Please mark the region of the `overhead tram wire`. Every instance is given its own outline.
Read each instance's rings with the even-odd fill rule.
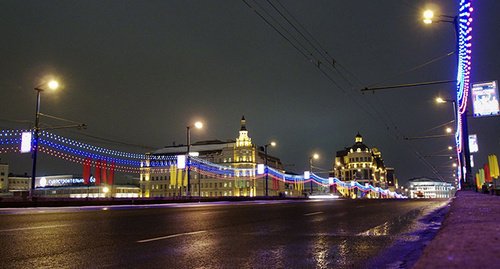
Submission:
[[[294,40],[300,44],[300,45],[315,61],[307,56],[306,53],[299,49],[300,48],[296,45],[287,37],[274,25],[267,19],[257,10],[245,0],[241,0],[253,11],[270,26],[281,36],[297,50],[302,55],[312,64],[316,67],[336,86],[349,98],[352,100],[375,121],[379,121],[379,119],[375,118],[372,113],[366,110],[366,107],[360,104],[359,101],[352,96],[334,79],[315,63],[320,60],[316,57],[303,45],[297,39],[293,37]],[[282,28],[285,28],[280,24],[272,17],[270,13],[265,10],[262,6],[254,0],[257,5]],[[386,127],[386,128],[391,129],[383,121],[382,122]],[[290,36],[291,34],[289,31],[285,29],[285,30]],[[379,113],[376,111],[377,115]],[[332,70],[329,71],[333,72]]]
[[[352,86],[348,79],[344,77],[340,71],[335,66],[338,65],[351,76],[354,77],[351,73],[329,54],[328,52],[317,40],[288,10],[279,0],[275,0],[281,7],[292,19],[319,47],[321,51],[314,46],[308,39],[308,38],[303,35],[286,17],[282,13],[278,11],[296,30],[306,40],[326,61],[330,65],[335,69],[338,73],[348,84]],[[274,5],[272,6],[276,9]],[[270,0],[267,1],[270,2]]]
[[[397,127],[389,116],[389,118],[394,126],[394,130],[390,128],[378,111],[365,98],[361,98],[373,109],[380,119],[377,119],[370,113],[336,81],[322,69],[320,64],[317,65],[302,51],[293,43],[275,26],[259,12],[250,5],[247,1],[243,0],[243,2],[269,25],[311,63],[315,65],[322,73],[348,97],[352,100],[364,111],[372,118],[377,121],[380,121],[386,128],[386,130],[393,134],[398,142],[400,137],[404,137],[397,131]],[[433,167],[414,149],[412,153],[423,163],[431,168]],[[323,48],[311,34],[300,24],[282,4],[278,0],[278,2],[294,19],[308,34],[322,48]],[[292,34],[280,24],[259,4],[254,0],[257,5],[282,28],[290,35]],[[303,48],[319,63],[321,61],[308,50],[296,38],[292,38]],[[338,73],[335,73],[330,69],[328,70],[335,74],[341,74],[340,70],[335,67],[334,63],[336,63],[332,57],[332,61],[326,61],[333,66]],[[348,83],[351,87],[354,90],[352,83],[344,76],[340,75],[344,81]],[[318,50],[302,33],[301,36],[308,41],[308,43],[314,47],[317,52]],[[348,74],[352,75],[349,71],[339,64]],[[293,26],[296,31],[300,33],[297,27]],[[288,23],[292,24],[290,20],[286,19]],[[323,49],[327,55],[331,57],[327,52]],[[358,91],[353,91],[356,93],[361,95]],[[279,12],[282,17],[284,13]],[[432,170],[435,174],[438,171]],[[320,53],[324,59],[324,55]]]
[[[352,96],[334,79],[322,69],[319,63],[316,67],[333,83],[348,97],[352,100],[363,110],[372,118],[376,121],[380,121],[384,125],[388,131],[392,131],[388,124],[385,121],[382,116],[377,109],[372,106],[366,99],[362,98],[371,109],[373,109],[380,119],[375,118],[359,101]],[[328,68],[330,72],[340,76],[343,80],[349,84],[353,90],[355,90],[351,82],[344,76],[341,73],[334,65],[334,60],[319,43],[293,16],[281,3],[280,4],[286,11],[301,27],[314,40],[331,59],[331,61],[327,59],[328,64],[338,71],[334,72],[332,69]],[[274,29],[298,50],[303,55],[308,59],[308,61],[314,64],[312,60],[308,57],[294,44],[287,38],[273,25],[266,19],[255,9],[247,2],[243,1],[255,12]],[[314,48],[317,52],[321,54],[324,59],[325,57],[307,38],[287,18],[284,19]],[[282,28],[284,28],[284,26],[278,23],[277,20],[258,3],[254,0],[257,5]],[[310,56],[315,57],[310,51],[306,49],[304,45],[300,46],[307,51]],[[392,134],[398,139],[400,135],[399,136],[396,132]],[[286,17],[282,13],[277,10],[282,17]],[[320,60],[315,56],[317,62],[320,63]],[[290,35],[291,35],[290,31],[284,30]],[[272,7],[276,9],[276,7],[271,3]],[[300,43],[295,37],[294,39],[295,41]],[[357,91],[353,91],[357,94],[360,95]]]
[[[456,51],[451,51],[453,52],[448,53],[437,58],[420,65],[405,71],[399,73],[387,78],[367,86],[366,88],[372,87],[378,85],[382,83],[399,77],[410,72],[414,71],[433,63],[438,61],[442,59],[452,55],[456,53]]]
[[[423,131],[417,134],[418,135],[431,131],[435,130],[448,125],[455,122],[455,120],[452,120],[447,122],[434,127]]]
[[[393,134],[398,142],[402,142],[398,138],[404,136],[397,131],[397,127],[388,115],[389,120],[394,124],[394,130],[391,130],[385,121],[376,108],[372,105],[362,96],[361,100],[362,98],[381,119],[377,119],[362,106],[357,100],[350,96],[348,92],[332,78],[322,69],[321,69],[319,63],[317,67],[318,67],[322,73],[326,76],[340,89],[361,108],[371,117],[375,120],[380,121],[385,126],[387,131],[393,132]],[[422,157],[420,153],[414,149],[412,149],[412,154],[414,155],[422,162],[427,166],[436,174],[438,172]],[[283,35],[277,28],[270,24],[270,22],[263,17],[258,11],[254,9],[245,1],[250,8],[255,12],[269,24],[279,33],[283,36]],[[355,91],[353,86],[345,76],[341,75],[342,79],[349,84],[356,94],[361,95],[358,91]],[[342,73],[334,66],[334,61],[332,58],[331,64],[329,60],[328,63],[332,65],[337,71],[338,73]],[[352,75],[348,70],[342,67],[348,74]],[[268,16],[272,17],[268,12],[264,10]],[[306,49],[310,55],[314,57],[312,53]],[[300,32],[295,26],[294,28],[296,31]],[[261,5],[257,3],[262,10],[263,8]],[[306,58],[310,61],[308,62],[314,63],[307,57]],[[314,47],[309,40],[308,43]],[[279,26],[284,28],[280,23]],[[318,40],[314,41],[319,44]],[[317,61],[320,62],[319,59],[316,58]],[[290,20],[286,21],[290,23],[291,25]],[[283,16],[282,12],[279,14]],[[277,20],[273,18],[274,22]],[[286,30],[289,35],[290,32]],[[304,37],[303,33],[300,35]],[[303,49],[306,47],[302,45]],[[294,40],[298,41],[295,37]],[[295,45],[294,48],[298,49]],[[335,73],[330,69],[328,70]],[[288,10],[287,13],[291,13]],[[305,54],[300,51],[303,55]],[[305,28],[302,26],[303,30]],[[304,31],[308,33],[307,30]],[[314,38],[309,34],[314,40]],[[288,43],[290,41],[287,39]],[[294,16],[290,14],[292,17]],[[319,51],[316,49],[315,47],[316,51]],[[296,19],[293,20],[297,21]]]
[[[386,122],[384,118],[376,108],[363,96],[357,91],[349,79],[345,76],[342,73],[336,66],[337,65],[341,66],[350,76],[354,76],[350,72],[333,58],[328,52],[293,15],[284,5],[277,1],[281,7],[292,19],[299,26],[297,27],[269,0],[266,1],[296,30],[295,31],[299,33],[302,38],[306,40],[310,46],[311,46],[320,54],[323,59],[325,59],[327,64],[323,65],[331,72],[339,77],[350,86],[354,93],[363,99],[366,103],[377,115],[381,119],[377,119],[370,113],[358,102],[356,101],[359,106],[368,114],[375,120],[379,121],[385,126],[388,131],[392,131],[390,126]],[[306,35],[301,32],[302,31],[297,28],[301,28],[319,47],[319,50],[309,39]],[[397,131],[397,127],[392,119],[388,116],[387,116],[394,127]],[[401,136],[394,132],[394,134],[397,140]],[[344,88],[336,83],[339,88],[345,92],[346,92]],[[318,58],[318,68],[322,69],[321,68],[320,60]],[[348,94],[346,95],[353,100],[357,100]],[[330,75],[324,74],[328,76]],[[382,108],[384,107],[380,105]]]
[[[325,65],[331,72],[337,75],[348,84],[355,93],[359,95],[352,83],[342,73],[335,65],[338,65],[351,76],[354,77],[350,72],[333,58],[328,52],[296,18],[291,13],[280,1],[276,1],[280,6],[291,18],[299,26],[297,27],[269,0],[266,1],[288,22],[326,61],[329,65]],[[381,119],[381,121],[386,127],[389,131],[390,128],[387,123],[383,120],[383,116],[378,112],[376,108],[365,99],[365,101]],[[320,49],[319,49],[298,29],[299,27],[315,42]],[[398,129],[393,120],[388,116],[390,122],[391,122],[395,129]],[[398,134],[395,134],[397,139],[399,138]],[[331,66],[334,70],[330,69],[329,66]],[[388,115],[388,114],[384,109],[384,112]],[[379,103],[382,108],[383,110],[383,106]],[[364,96],[361,97],[364,98]]]

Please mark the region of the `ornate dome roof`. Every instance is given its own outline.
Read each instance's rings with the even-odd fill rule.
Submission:
[[[355,138],[355,144],[351,147],[354,152],[358,151],[359,148],[362,151],[367,151],[365,150],[370,149],[366,145],[362,143],[362,137],[359,132],[358,133]]]

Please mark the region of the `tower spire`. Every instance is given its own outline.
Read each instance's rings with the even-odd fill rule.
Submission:
[[[241,128],[239,132],[239,136],[236,140],[236,143],[237,147],[248,147],[252,145],[251,140],[248,136],[248,132],[246,128],[246,123],[245,118],[246,117],[242,116],[241,123]]]
[[[246,126],[246,121],[244,116],[243,114],[241,121],[241,127],[240,131],[247,131]]]

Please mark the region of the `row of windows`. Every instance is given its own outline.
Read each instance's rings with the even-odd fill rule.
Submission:
[[[233,196],[232,191],[227,191],[221,192],[223,191],[215,192],[202,191],[201,194],[202,197],[209,197],[228,196]],[[152,193],[151,197],[171,197],[178,196],[178,194],[168,192],[170,193]],[[198,194],[197,192],[193,192],[193,195],[197,196]]]
[[[256,176],[254,175],[256,174],[251,171],[239,171],[241,172],[236,172],[235,176],[238,177],[243,177],[252,176]],[[169,176],[152,176],[151,179],[151,181],[158,181],[169,180],[172,178]],[[199,174],[195,174],[191,179],[213,179],[213,177],[206,175]],[[146,180],[146,175],[142,175],[141,178],[142,182]],[[226,174],[222,177],[227,178],[231,176]]]
[[[152,166],[150,167],[161,166],[167,166],[177,163],[173,161],[146,161],[146,166]],[[219,163],[230,163],[234,160],[231,158],[212,158],[208,157],[210,158],[203,158],[209,160],[212,162]],[[251,156],[245,157],[247,156],[243,156],[241,157],[236,157],[235,160],[237,162],[252,162],[252,158]],[[249,153],[248,150],[244,153]]]
[[[371,157],[351,157],[353,158],[349,158],[349,162],[371,162]]]
[[[218,182],[214,183],[200,183],[201,188],[213,188],[217,189],[218,187],[221,188],[229,188],[233,187],[231,182],[227,182],[221,183],[223,182],[217,183]],[[175,189],[175,185],[163,184],[153,184],[155,185],[151,185],[151,189]],[[199,184],[195,183],[190,185],[192,189],[197,189]],[[250,187],[250,182],[246,180],[246,187]]]
[[[14,184],[28,184],[28,180],[13,180],[9,181],[9,183]],[[2,180],[3,182],[3,179]]]

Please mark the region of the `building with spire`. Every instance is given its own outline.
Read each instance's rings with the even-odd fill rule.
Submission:
[[[264,148],[253,144],[247,129],[244,115],[241,119],[241,124],[238,137],[234,140],[232,139],[224,141],[218,140],[200,141],[190,145],[190,155],[194,155],[203,160],[222,166],[239,169],[256,169],[257,165],[265,163],[265,155]],[[187,184],[178,182],[179,173],[185,177],[185,171],[162,161],[154,161],[156,156],[172,156],[185,155],[187,151],[187,145],[175,145],[162,148],[146,154],[152,158],[142,161],[140,180],[141,197],[167,198],[187,195]],[[239,174],[246,179],[241,181],[237,178],[215,178],[190,170],[190,184],[191,196],[212,197],[237,196],[265,196],[265,179],[256,175]],[[301,192],[296,190],[294,185],[278,181],[273,181],[270,177],[267,184],[269,196],[285,195],[290,196],[300,196]],[[279,158],[267,154],[267,162],[270,167],[283,171],[283,166]]]
[[[355,138],[355,143],[352,147],[347,147],[342,150],[337,152],[333,169],[330,173],[333,176],[343,181],[356,181],[362,184],[370,184],[377,187],[387,188],[391,185],[397,184],[394,175],[394,169],[386,168],[380,152],[375,146],[370,148],[363,143],[363,137],[358,133]],[[387,170],[389,169],[391,179],[388,181]]]

